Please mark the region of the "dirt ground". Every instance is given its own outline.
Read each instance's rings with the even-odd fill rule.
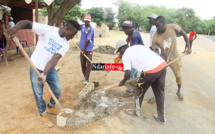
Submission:
[[[31,87],[29,76],[29,65],[24,58],[17,55],[15,51],[10,51],[9,62],[7,67],[3,61],[0,62],[0,131],[1,134],[15,134],[38,133],[38,134],[45,133],[57,134],[61,133],[90,134],[94,133],[99,134],[119,134],[123,133],[128,134],[156,133],[160,134],[167,133],[186,133],[191,134],[195,133],[200,134],[211,133],[215,133],[215,107],[213,102],[215,101],[215,87],[214,83],[215,79],[215,50],[215,43],[209,40],[203,36],[199,35],[197,39],[193,44],[193,52],[191,55],[183,57],[183,69],[182,67],[184,82],[182,88],[185,98],[184,102],[180,102],[175,95],[176,89],[175,79],[173,73],[168,69],[166,81],[166,112],[167,120],[166,124],[162,125],[155,121],[152,116],[156,111],[156,104],[148,104],[147,101],[153,94],[150,88],[147,92],[143,103],[142,112],[145,118],[141,119],[130,116],[125,113],[126,108],[133,108],[133,98],[123,98],[122,95],[126,88],[124,87],[109,89],[114,93],[118,93],[120,98],[127,104],[122,110],[111,116],[105,119],[87,124],[83,127],[79,128],[73,127],[61,128],[56,125],[52,128],[45,128],[41,123]],[[64,108],[68,108],[73,109],[72,104],[80,91],[84,86],[81,81],[82,75],[80,65],[79,56],[80,52],[70,42],[70,51],[59,61],[58,65],[60,69],[58,72],[62,86],[62,93],[59,100]],[[112,72],[106,77],[104,77],[107,72],[101,71],[91,71],[90,81],[100,81],[100,86],[96,90],[101,89],[112,84],[118,83],[123,77],[123,72]],[[111,32],[110,37],[95,38],[95,48],[99,45],[109,45],[114,47],[116,42],[121,39],[125,39],[126,37],[123,32]],[[112,63],[116,55],[103,54],[94,52],[93,57],[93,63]],[[178,47],[180,52],[182,52],[184,48],[184,43],[182,37],[178,37]],[[149,43],[149,33],[142,33],[143,41],[147,47]],[[44,88],[44,98],[47,104],[51,96]],[[56,115],[49,115],[49,118],[56,124]],[[74,39],[75,43],[79,39]]]

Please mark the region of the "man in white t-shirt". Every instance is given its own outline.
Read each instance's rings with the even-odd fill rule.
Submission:
[[[35,49],[31,57],[31,59],[33,63],[41,74],[39,78],[31,66],[30,69],[30,78],[36,102],[41,118],[42,121],[46,127],[53,127],[54,125],[52,122],[47,119],[47,113],[54,114],[58,114],[58,109],[54,107],[55,103],[53,99],[51,98],[46,109],[46,104],[44,100],[43,99],[43,84],[46,80],[57,99],[60,97],[61,91],[61,84],[59,80],[59,77],[54,67],[56,65],[60,58],[64,56],[65,54],[69,49],[69,44],[68,40],[73,38],[78,31],[78,30],[80,26],[77,22],[73,20],[69,20],[66,25],[65,25],[61,28],[59,28],[47,25],[29,21],[28,20],[24,20],[19,22],[14,26],[14,27],[8,30],[8,34],[12,37],[14,37],[19,29],[28,28],[32,29],[36,34],[40,36]]]
[[[136,109],[133,115],[139,116],[140,118],[141,114],[141,107],[144,96],[148,88],[151,86],[153,90],[154,94],[156,98],[157,108],[157,114],[153,115],[158,122],[163,123],[165,122],[165,118],[164,105],[165,95],[164,97],[165,92],[164,88],[165,86],[166,66],[166,62],[158,55],[154,52],[152,51],[148,48],[142,45],[136,45],[129,47],[126,41],[122,40],[121,40],[116,43],[116,51],[120,53],[121,56],[122,54],[122,61],[124,65],[124,69],[125,73],[123,80],[120,82],[119,86],[123,86],[130,77],[132,68],[136,69],[138,72],[142,72],[137,83],[137,88],[135,98],[135,105]]]

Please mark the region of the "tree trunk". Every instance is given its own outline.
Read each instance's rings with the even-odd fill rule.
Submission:
[[[48,24],[51,25],[56,25],[54,26],[59,27],[61,24],[64,18],[70,9],[72,9],[75,5],[80,3],[82,1],[80,0],[64,0],[64,1],[61,6],[55,13],[54,9],[55,11],[55,2],[54,2],[49,6],[47,7],[48,13],[48,22],[49,20]]]

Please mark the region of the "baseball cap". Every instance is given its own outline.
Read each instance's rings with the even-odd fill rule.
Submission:
[[[131,21],[124,21],[122,25],[122,26],[127,27],[133,27],[134,25],[135,24]]]
[[[148,17],[146,18],[150,19],[152,18],[155,19],[157,18],[157,15],[156,14],[152,14]]]
[[[10,20],[13,20],[13,17],[10,17]]]
[[[125,40],[119,40],[116,44],[116,49],[114,53],[118,53],[117,52],[119,49],[121,47],[128,44],[127,43]]]
[[[91,16],[88,14],[86,14],[84,18],[84,21],[91,21]]]

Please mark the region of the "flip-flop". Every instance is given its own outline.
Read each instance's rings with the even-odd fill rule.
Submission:
[[[135,93],[134,92],[130,92],[129,94],[129,92],[125,92],[123,95],[123,97],[131,97],[135,95]]]
[[[142,115],[138,116],[135,111],[134,109],[126,109],[126,112],[127,114],[132,116],[138,118],[145,120],[148,119],[146,117]]]
[[[176,93],[176,94],[181,102],[182,100],[183,102],[184,98],[183,95],[177,92]]]
[[[165,120],[164,122],[160,121],[160,119],[159,119],[157,114],[154,114],[153,116],[155,120],[159,122],[160,124],[164,124],[167,120],[165,117],[164,121]]]
[[[156,102],[155,98],[153,97],[149,99],[148,102],[150,104],[152,104]]]

